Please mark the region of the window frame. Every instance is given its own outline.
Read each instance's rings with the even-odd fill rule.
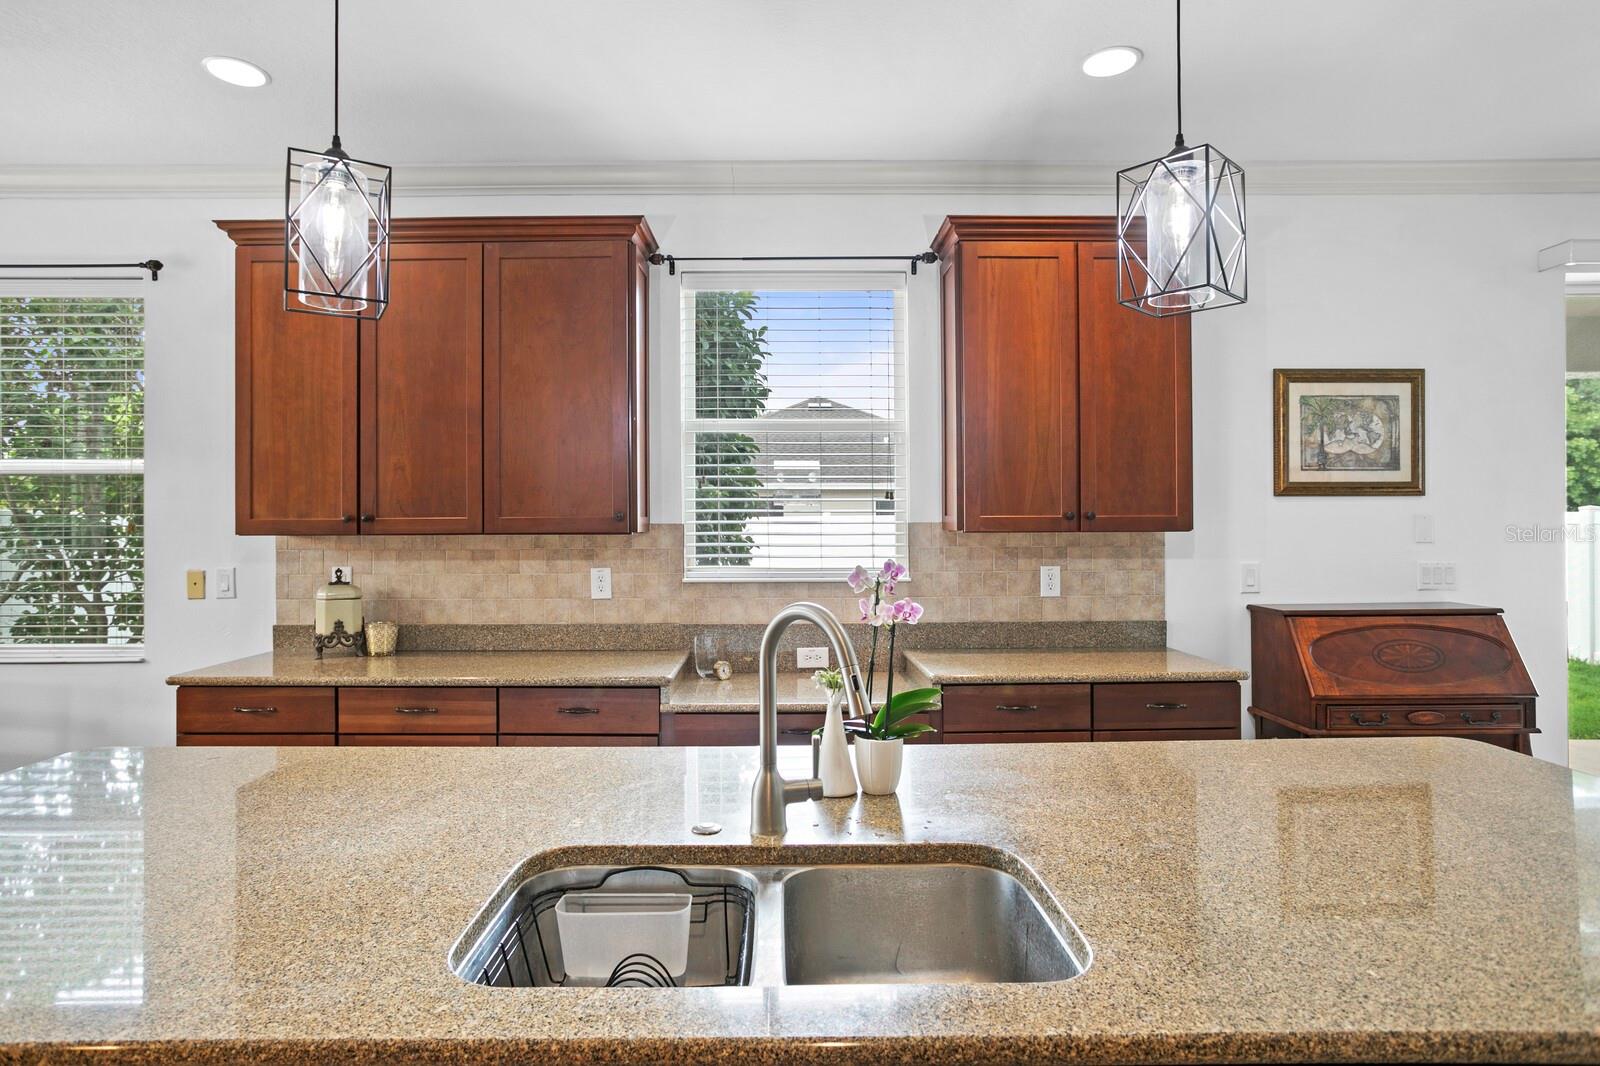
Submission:
[[[894,294],[892,416],[873,420],[830,420],[816,432],[885,431],[895,437],[893,482],[894,558],[906,558],[909,548],[910,502],[910,428],[909,401],[910,289],[907,271],[829,268],[809,270],[694,270],[682,272],[678,299],[681,393],[679,457],[681,462],[684,543],[682,579],[683,583],[781,583],[842,581],[855,564],[805,569],[777,570],[764,568],[695,566],[696,435],[703,433],[802,433],[806,430],[777,426],[762,419],[707,419],[696,416],[696,368],[694,322],[694,294],[701,291],[889,291]],[[883,514],[875,500],[870,516]],[[860,563],[876,563],[863,557]]]
[[[15,644],[0,642],[0,664],[65,664],[132,663],[148,661],[149,601],[148,485],[146,459],[149,447],[147,410],[143,453],[136,459],[88,459],[84,460],[0,459],[0,474],[123,475],[138,474],[144,484],[142,522],[146,539],[142,551],[143,577],[140,589],[143,637],[138,644]],[[149,361],[149,323],[152,299],[149,290],[141,287],[142,279],[103,281],[74,281],[43,278],[0,280],[0,298],[62,298],[66,297],[139,299],[143,304],[144,355],[140,365],[146,376],[146,405],[148,401]]]

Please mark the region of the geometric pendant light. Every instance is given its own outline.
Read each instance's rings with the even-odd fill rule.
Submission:
[[[1178,6],[1177,135],[1173,149],[1164,156],[1120,171],[1117,176],[1118,301],[1151,316],[1165,317],[1246,302],[1245,174],[1237,164],[1207,143],[1193,148],[1185,145],[1182,131],[1181,0],[1175,0]]]
[[[339,0],[334,1],[334,129],[331,146],[322,152],[288,148],[285,188],[285,310],[375,320],[382,316],[389,300],[389,242],[392,172],[388,166],[351,159],[342,148],[339,132]]]

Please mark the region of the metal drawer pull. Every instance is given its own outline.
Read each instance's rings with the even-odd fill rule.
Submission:
[[[1361,716],[1359,712],[1350,712],[1350,719],[1354,725],[1362,727],[1377,727],[1386,724],[1390,717],[1388,712],[1380,712],[1379,717],[1376,721],[1368,720],[1364,720]]]
[[[235,706],[233,709],[235,713],[258,715],[264,715],[275,714],[277,710],[275,706],[251,707]]]
[[[1498,711],[1492,711],[1488,719],[1474,719],[1470,711],[1462,711],[1460,715],[1461,720],[1468,725],[1488,725],[1501,723],[1502,719],[1502,712]]]
[[[1037,712],[1040,708],[1036,705],[997,705],[995,709],[1002,712],[1015,712],[1020,713]]]
[[[600,708],[580,706],[558,707],[558,713],[566,715],[579,716],[596,715],[600,713]]]
[[[400,714],[423,715],[439,714],[437,707],[396,707],[394,712]]]
[[[1166,702],[1152,702],[1145,705],[1146,709],[1155,710],[1180,710],[1188,708],[1188,704],[1179,702],[1178,703]]]
[[[792,736],[811,736],[814,732],[813,728],[797,727],[785,728],[780,730],[781,735]]]

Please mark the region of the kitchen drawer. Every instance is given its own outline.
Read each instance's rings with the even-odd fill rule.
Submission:
[[[944,737],[943,743],[947,745],[960,744],[1037,743],[1074,743],[1091,741],[1091,734],[1087,731],[1041,731],[1037,732],[990,732],[950,733]]]
[[[660,745],[664,747],[711,746],[755,746],[758,741],[758,725],[754,713],[669,713],[660,715]]]
[[[502,732],[520,734],[577,734],[654,735],[660,730],[660,688],[635,688],[574,687],[570,688],[504,688],[500,690]]]
[[[495,690],[491,688],[417,687],[386,687],[382,688],[340,688],[339,693],[339,731],[341,738],[350,734],[493,734],[497,731]]]
[[[1091,705],[1090,686],[1085,684],[1038,684],[1034,685],[962,685],[945,687],[942,692],[943,728],[947,734],[1025,731],[1030,732],[1088,730],[1091,723]]]
[[[513,735],[502,734],[500,738],[500,746],[553,747],[657,747],[656,736],[636,735],[632,736],[569,734]]]
[[[1095,684],[1093,696],[1094,729],[1123,730],[1191,728],[1239,728],[1241,718],[1238,682],[1142,683]]]
[[[199,734],[260,733],[335,733],[335,692],[333,688],[301,687],[220,686],[208,687],[182,686],[177,691],[177,732]]]
[[[333,734],[279,734],[257,733],[215,734],[192,734],[186,733],[177,735],[176,746],[311,746],[315,747],[334,746],[335,739]]]
[[[1236,725],[1234,728],[1157,729],[1093,731],[1094,742],[1189,740],[1236,740],[1241,738],[1241,729]]]
[[[1524,723],[1523,706],[1517,703],[1491,703],[1469,704],[1427,703],[1423,704],[1350,704],[1328,705],[1325,710],[1328,730],[1343,733],[1375,733],[1401,731],[1413,733],[1434,731],[1451,734],[1480,729],[1495,731],[1521,729]]]
[[[362,734],[339,735],[338,746],[397,747],[425,747],[496,746],[497,737],[493,734],[438,734],[422,733],[400,734]]]

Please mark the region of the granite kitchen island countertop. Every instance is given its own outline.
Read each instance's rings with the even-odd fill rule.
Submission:
[[[78,751],[0,776],[0,927],[12,931],[0,977],[0,1063],[688,1063],[891,1063],[1401,1060],[1595,1061],[1600,1055],[1595,919],[1600,904],[1600,781],[1466,739],[1346,740],[909,747],[900,794],[795,804],[784,842],[746,836],[751,749],[149,748]],[[446,965],[453,944],[507,878],[561,865],[632,860],[704,864],[973,860],[985,851],[1053,897],[1093,951],[1089,969],[1072,980],[1036,984],[728,987],[648,990],[486,988],[459,980]],[[782,748],[779,768],[797,776],[810,752]],[[689,829],[703,820],[727,827],[709,842]]]

